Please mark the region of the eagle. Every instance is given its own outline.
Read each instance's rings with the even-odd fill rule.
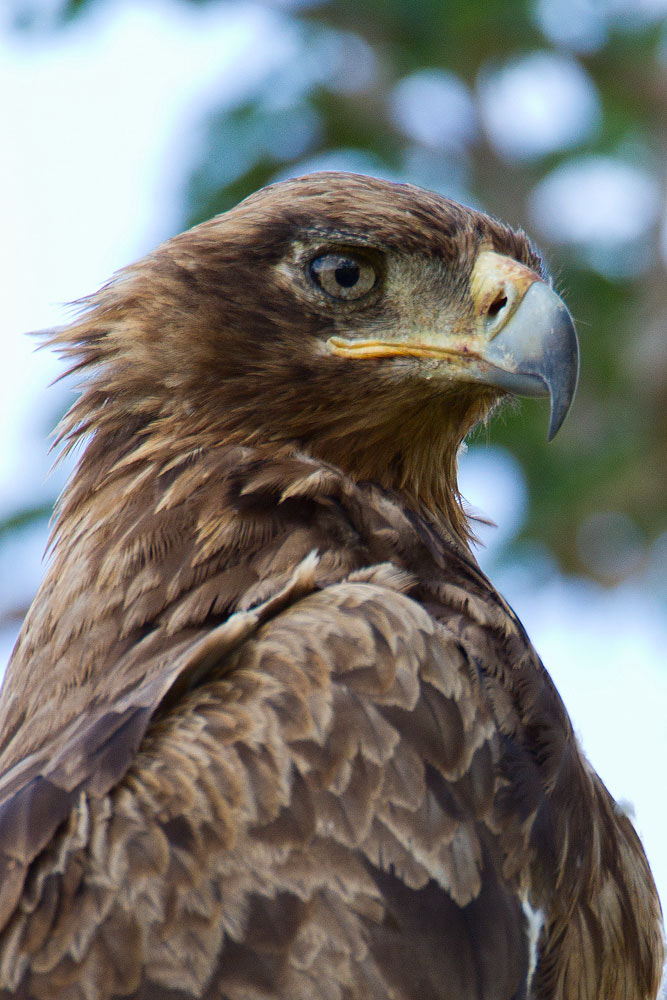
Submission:
[[[510,395],[550,396],[550,437],[559,429],[575,392],[579,351],[571,318],[526,234],[417,186],[328,171],[270,185],[227,212],[169,240],[83,302],[74,322],[50,337],[81,380],[81,393],[58,431],[63,449],[80,448],[79,461],[56,509],[48,569],[17,641],[0,699],[0,991],[1,1000],[191,1000],[650,1000],[657,995],[663,952],[660,904],[637,833],[582,753],[561,699],[517,618],[480,569],[471,550],[471,527],[457,484],[457,455],[466,435]]]

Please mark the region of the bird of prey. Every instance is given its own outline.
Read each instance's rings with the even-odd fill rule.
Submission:
[[[519,621],[477,566],[457,483],[457,453],[464,437],[509,394],[551,396],[551,436],[568,412],[577,377],[577,343],[572,322],[528,237],[480,213],[415,187],[345,173],[320,173],[269,186],[228,212],[170,240],[86,300],[75,323],[52,337],[82,378],[82,392],[60,429],[65,448],[82,445],[81,460],[57,508],[48,572],[26,619],[6,677],[0,705],[0,997],[40,1000],[380,1000],[650,1000],[656,996],[662,960],[661,911],[637,833],[581,753],[565,708]]]

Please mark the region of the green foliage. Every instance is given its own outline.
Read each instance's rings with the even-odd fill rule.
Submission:
[[[29,527],[39,521],[46,520],[50,517],[53,511],[53,503],[49,502],[33,505],[22,509],[0,519],[0,541],[5,534],[9,534],[14,531]]]

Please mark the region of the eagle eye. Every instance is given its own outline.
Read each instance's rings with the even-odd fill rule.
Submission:
[[[377,279],[377,271],[369,261],[352,253],[328,253],[313,260],[310,264],[310,275],[314,282],[325,292],[334,298],[347,301],[359,299],[365,295],[375,286]]]

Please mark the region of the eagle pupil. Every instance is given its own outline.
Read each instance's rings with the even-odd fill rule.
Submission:
[[[351,260],[344,260],[335,270],[335,278],[340,287],[347,288],[353,287],[358,282],[360,275],[360,270],[358,264]]]

